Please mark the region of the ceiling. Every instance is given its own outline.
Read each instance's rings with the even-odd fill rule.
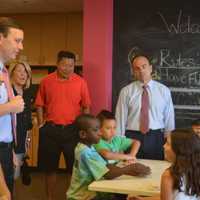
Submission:
[[[1,14],[20,13],[50,13],[55,12],[53,13],[68,12],[79,12],[83,10],[83,1],[85,0],[1,0],[0,3],[0,12]]]

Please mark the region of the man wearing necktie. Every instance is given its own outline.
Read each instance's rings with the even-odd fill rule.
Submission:
[[[164,85],[152,79],[152,65],[150,64],[150,60],[146,54],[139,49],[131,59],[132,70],[135,76],[136,80],[121,90],[118,101],[116,109],[117,130],[118,134],[124,135],[131,138],[138,140],[141,144],[140,148],[137,154],[137,158],[164,160],[163,148],[164,140],[167,134],[174,129],[175,124],[174,115],[174,110],[170,90]]]
[[[24,102],[21,96],[14,96],[11,87],[8,75],[6,67],[5,69],[5,64],[12,59],[15,59],[18,52],[24,48],[22,43],[23,39],[23,31],[17,23],[13,20],[5,17],[1,17],[0,20],[0,162],[7,186],[11,194],[13,189],[13,165],[16,160],[14,158],[13,147],[14,143],[17,143],[15,136],[16,136],[16,118],[15,114],[23,111],[24,107]],[[10,199],[9,194],[4,194],[8,196],[7,199]],[[2,179],[3,176],[0,176],[0,179]],[[3,181],[0,181],[0,183],[3,183]],[[0,186],[1,191],[1,185]]]

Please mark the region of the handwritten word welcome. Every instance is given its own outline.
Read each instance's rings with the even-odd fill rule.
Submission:
[[[162,13],[158,12],[158,14],[161,18],[164,23],[164,24],[166,28],[169,33],[182,34],[186,33],[199,34],[200,32],[200,25],[196,23],[192,23],[191,21],[191,17],[188,15],[187,17],[183,17],[182,12],[182,10],[180,10],[179,13],[177,20],[175,23],[168,23],[167,19],[164,17]]]

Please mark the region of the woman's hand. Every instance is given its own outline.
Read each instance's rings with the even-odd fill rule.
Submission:
[[[31,131],[29,131],[31,130],[27,131],[27,134],[25,142],[25,151],[26,153],[25,154],[29,153],[28,152],[29,147],[30,149],[31,137]]]
[[[14,167],[21,166],[22,166],[23,163],[18,159],[14,151],[13,152],[13,163]]]

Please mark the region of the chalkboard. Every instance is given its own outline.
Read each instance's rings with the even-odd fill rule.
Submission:
[[[131,69],[128,60],[128,55],[133,47],[137,47],[141,48],[147,52],[152,56],[152,62],[154,69],[154,78],[169,87],[171,91],[176,113],[176,127],[189,127],[192,119],[200,118],[200,15],[198,1],[191,0],[157,1],[148,1],[118,0],[114,0],[114,43],[113,47],[114,53],[113,58],[113,111],[115,108],[119,93],[122,87],[123,87],[132,81]]]

